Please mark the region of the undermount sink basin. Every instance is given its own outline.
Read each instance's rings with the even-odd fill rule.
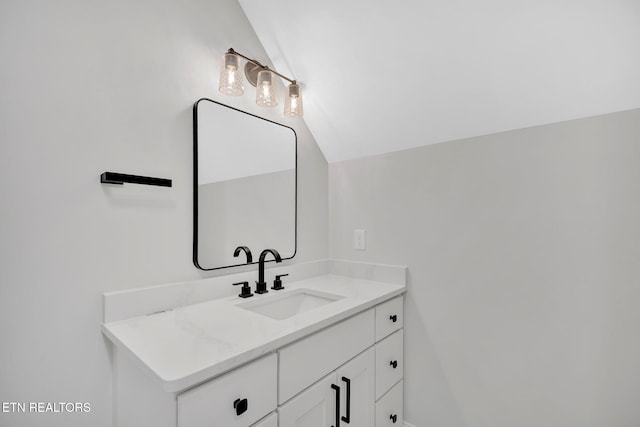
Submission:
[[[260,297],[254,300],[241,303],[236,306],[277,320],[283,320],[294,316],[317,308],[344,298],[343,296],[323,292],[309,289],[298,289],[275,295],[270,295],[266,297]]]

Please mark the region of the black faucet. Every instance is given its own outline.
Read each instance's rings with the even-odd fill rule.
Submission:
[[[251,264],[252,262],[252,254],[250,250],[247,246],[239,246],[235,249],[234,256],[234,257],[238,257],[241,251],[244,251],[246,255],[246,260],[247,258],[246,264]]]
[[[280,254],[274,249],[266,249],[261,252],[259,259],[258,276],[258,280],[256,283],[256,289],[255,293],[259,294],[268,293],[267,284],[264,278],[264,265],[266,256],[270,253],[274,256],[276,263],[280,263],[282,260]]]

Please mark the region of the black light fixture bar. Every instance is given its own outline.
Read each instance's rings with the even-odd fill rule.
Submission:
[[[275,70],[268,67],[256,60],[248,57],[236,51],[232,48],[229,48],[227,52],[231,53],[243,58],[248,61],[254,64],[263,69],[268,70],[291,83],[296,84],[296,80],[295,79],[291,79],[281,74]]]
[[[125,182],[127,183],[147,185],[167,187],[172,187],[172,180],[170,179],[142,176],[110,172],[103,172],[100,177],[100,182],[102,183],[123,185]]]

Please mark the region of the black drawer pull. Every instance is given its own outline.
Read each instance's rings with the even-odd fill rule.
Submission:
[[[346,383],[346,415],[341,418],[345,423],[349,424],[350,422],[351,397],[351,381],[349,378],[342,376],[342,381]]]
[[[392,366],[393,369],[396,369],[398,364],[397,360],[394,360],[390,362],[389,365]]]
[[[394,415],[390,415],[390,421],[391,419],[393,424],[394,422],[394,425],[397,421],[397,415],[393,414]]]
[[[236,415],[239,416],[248,410],[248,401],[245,397],[244,399],[236,399],[233,404],[234,407],[236,411]]]
[[[340,425],[340,387],[334,384],[333,383],[330,387],[336,391],[335,412],[335,426],[331,426],[334,427],[339,427]]]
[[[390,317],[389,317],[392,322],[395,323],[397,322],[397,315],[393,314],[395,315],[390,315]]]

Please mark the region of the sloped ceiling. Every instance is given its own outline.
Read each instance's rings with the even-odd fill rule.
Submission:
[[[277,70],[296,77],[304,87],[305,120],[328,161],[332,162],[418,146],[640,107],[640,0],[409,0],[403,1],[357,0],[240,0],[241,5]]]

